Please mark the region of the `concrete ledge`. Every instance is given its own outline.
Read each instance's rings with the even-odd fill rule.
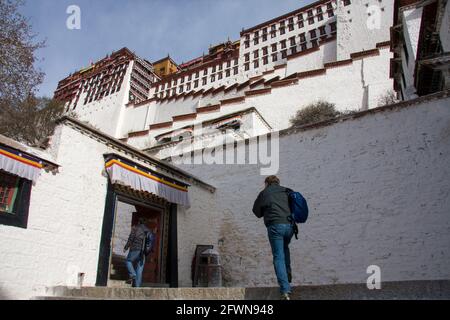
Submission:
[[[49,297],[54,299],[60,297],[64,299],[103,299],[108,300],[113,299],[130,300],[128,299],[139,300],[243,300],[245,297],[245,288],[131,288],[118,288],[96,287],[71,288],[65,287],[56,287],[48,289],[47,293]],[[40,300],[46,297],[39,297]]]
[[[36,300],[96,300],[100,299],[107,300],[207,300],[278,300],[280,297],[278,287],[230,288],[118,288],[96,287],[85,287],[77,289],[65,287],[54,287],[47,290],[48,296],[35,297]],[[413,281],[383,282],[380,290],[369,290],[365,283],[357,284],[345,284],[310,286],[294,286],[291,298],[295,300],[419,300],[429,300],[433,299],[444,300],[450,300],[450,280],[429,280],[425,281]]]

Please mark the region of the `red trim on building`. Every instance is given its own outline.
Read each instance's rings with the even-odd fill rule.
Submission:
[[[222,91],[224,91],[225,87],[225,85],[223,85],[221,86],[216,89],[212,91],[212,94],[213,96],[217,94]]]
[[[290,79],[286,80],[281,80],[273,82],[271,85],[272,88],[276,88],[286,86],[293,85],[298,83],[298,79]]]
[[[252,89],[260,85],[263,85],[265,81],[264,77],[263,79],[262,77],[261,79],[255,82],[250,84],[250,89]]]
[[[309,48],[308,49],[301,51],[298,52],[294,54],[289,55],[287,58],[288,61],[301,56],[307,55],[314,52],[320,51],[320,50],[319,46],[315,47]]]
[[[154,124],[150,125],[150,130],[160,129],[161,128],[171,127],[173,124],[173,122],[171,121],[167,122],[166,122]]]
[[[370,50],[366,50],[354,53],[351,53],[350,56],[353,59],[358,59],[363,58],[369,56],[379,55],[379,49],[372,49]]]
[[[232,90],[236,88],[239,84],[237,82],[232,85],[226,88],[225,88],[224,92],[227,93]]]
[[[302,13],[310,9],[329,2],[336,2],[334,1],[324,0],[320,0],[298,9],[285,14],[262,23],[250,28],[242,30],[240,34],[242,38],[242,36],[253,31],[270,25],[276,23],[289,17],[297,14]]]
[[[391,47],[391,41],[386,41],[384,42],[380,42],[376,44],[376,48],[380,48]]]
[[[248,91],[245,92],[245,95],[248,96],[252,96],[266,94],[271,93],[272,88],[262,88],[264,89],[259,89]]]
[[[202,113],[216,111],[220,110],[221,106],[220,104],[215,104],[217,105],[212,105],[198,108],[196,109],[197,113]]]
[[[273,68],[272,70],[268,70],[263,72],[262,74],[265,75],[271,74],[275,72]]]
[[[324,68],[320,69],[312,70],[309,71],[301,72],[297,74],[297,79],[303,79],[305,78],[317,76],[326,74],[326,69]]]
[[[224,105],[238,103],[245,101],[245,96],[239,96],[241,97],[237,97],[221,100],[221,104],[222,106]]]
[[[144,131],[140,131],[132,132],[128,133],[128,138],[143,136],[147,135],[149,132],[149,130],[142,130]]]
[[[283,68],[287,67],[287,64],[286,63],[284,64],[274,66],[274,70],[282,69]]]
[[[343,60],[332,62],[325,63],[324,66],[326,69],[331,68],[347,65],[349,65],[353,63],[353,59],[346,59],[348,60]]]
[[[237,91],[237,92],[241,91],[241,90],[250,85],[250,80],[247,80],[247,81],[239,85],[238,84]]]
[[[280,76],[277,76],[265,82],[265,86],[268,86],[272,84],[272,83],[280,80]]]
[[[172,117],[173,121],[173,122],[180,121],[188,120],[192,119],[196,119],[197,115],[197,113],[189,113],[191,114],[186,114],[175,116]]]
[[[200,90],[193,93],[193,96],[194,98],[198,96],[203,94],[205,91],[204,89],[200,89]]]

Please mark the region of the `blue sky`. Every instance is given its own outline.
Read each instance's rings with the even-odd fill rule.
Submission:
[[[33,28],[40,40],[46,40],[46,47],[38,52],[39,61],[37,65],[46,75],[43,83],[38,90],[40,95],[52,96],[58,81],[93,61],[100,59],[110,53],[123,47],[127,47],[138,55],[151,61],[155,61],[169,54],[178,63],[184,62],[196,57],[207,51],[210,45],[228,40],[238,40],[241,29],[250,27],[313,2],[313,0],[127,0],[26,0],[26,4],[22,9],[23,14],[29,18]],[[66,28],[66,21],[69,16],[66,12],[68,5],[78,5],[81,10],[81,30],[70,30]]]

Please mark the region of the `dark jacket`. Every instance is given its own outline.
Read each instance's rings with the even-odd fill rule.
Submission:
[[[129,247],[131,251],[138,251],[142,250],[143,246],[143,242],[145,238],[145,233],[150,231],[144,224],[140,224],[138,225],[133,227],[128,239],[128,240],[124,248],[126,251]]]
[[[253,213],[259,218],[264,217],[264,222],[266,226],[274,224],[286,224],[290,223],[288,219],[291,213],[289,208],[288,195],[286,191],[287,189],[277,184],[271,184],[261,191],[254,203],[253,209]]]

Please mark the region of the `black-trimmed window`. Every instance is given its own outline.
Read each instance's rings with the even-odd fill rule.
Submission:
[[[277,50],[277,43],[275,43],[271,45],[272,49],[272,52],[276,52]]]
[[[278,55],[279,54],[275,53],[273,54],[272,55],[272,62],[276,62],[278,59]]]
[[[23,228],[27,228],[28,217],[30,198],[32,183],[31,181],[8,173],[4,171],[0,170],[0,224]]]

